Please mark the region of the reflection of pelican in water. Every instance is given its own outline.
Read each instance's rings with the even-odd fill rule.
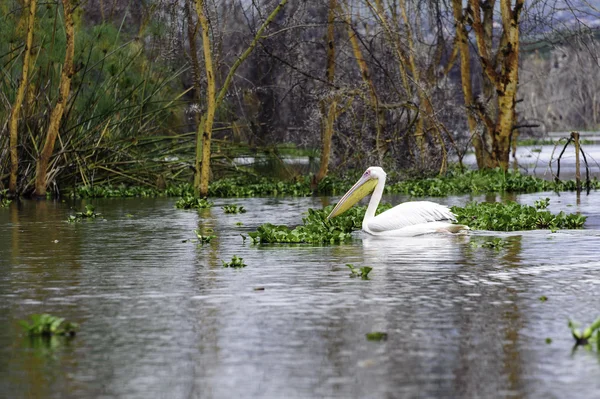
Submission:
[[[375,216],[376,210],[382,197],[386,178],[386,174],[381,167],[369,167],[358,181],[342,198],[329,215],[328,219],[342,214],[363,198],[373,192],[362,223],[362,229],[366,232],[373,235],[398,236],[407,237],[439,232],[452,233],[463,233],[470,229],[466,226],[452,223],[455,219],[455,215],[445,206],[427,201],[406,202]]]
[[[431,234],[426,236],[412,237],[404,237],[402,240],[402,245],[398,245],[397,236],[373,236],[362,232],[358,234],[362,241],[363,253],[367,259],[376,258],[380,260],[397,260],[402,263],[429,264],[434,265],[442,263],[447,264],[454,264],[461,263],[464,258],[465,247],[468,248],[468,244],[471,238],[469,235]]]

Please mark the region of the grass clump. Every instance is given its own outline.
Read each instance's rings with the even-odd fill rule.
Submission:
[[[232,205],[226,205],[222,207],[222,208],[226,214],[233,214],[246,213],[246,209],[242,206],[238,206],[234,204],[230,204]]]
[[[582,330],[578,329],[578,324],[570,320],[569,321],[568,325],[571,330],[572,335],[576,342],[576,346],[581,345],[587,345],[591,343],[594,343],[598,345],[598,349],[600,350],[600,316],[589,326]]]
[[[364,280],[368,280],[369,279],[368,274],[372,271],[372,267],[366,266],[358,268],[353,266],[352,264],[346,264],[346,266],[350,268],[351,274],[350,272],[350,277],[354,278],[359,277]]]
[[[94,219],[101,215],[100,213],[96,213],[95,210],[94,206],[90,204],[89,204],[85,206],[85,211],[81,212],[78,212],[74,215],[69,215],[68,219],[66,220],[70,223],[79,222],[85,219]]]
[[[479,203],[473,202],[469,203],[464,207],[452,207],[451,210],[457,217],[458,223],[468,225],[471,229],[478,230],[509,231],[529,230],[538,229],[549,229],[553,231],[560,229],[575,229],[582,228],[587,218],[578,214],[566,214],[562,211],[557,214],[553,214],[546,210],[550,200],[547,198],[542,200],[536,201],[535,206],[521,205],[515,202],[499,203]]]
[[[192,195],[185,195],[176,202],[175,207],[181,209],[206,209],[211,207],[215,204],[205,198],[199,198]]]
[[[30,336],[36,336],[49,337],[58,335],[65,336],[74,336],[78,328],[76,323],[66,321],[65,319],[48,314],[35,314],[30,317],[30,322],[24,320],[20,321],[21,325]]]
[[[236,255],[234,255],[231,260],[232,261],[228,262],[222,261],[223,267],[240,268],[246,267],[247,265],[243,262],[243,258],[239,257]]]

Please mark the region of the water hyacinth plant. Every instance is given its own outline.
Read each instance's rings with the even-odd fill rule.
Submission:
[[[248,233],[254,243],[295,243],[330,244],[339,243],[350,240],[353,231],[361,228],[363,218],[366,211],[366,207],[356,207],[352,208],[342,215],[332,219],[327,220],[327,216],[333,208],[333,206],[329,206],[321,210],[308,209],[308,214],[303,220],[303,225],[291,229],[286,226],[269,224],[264,224],[258,227],[257,231]],[[378,212],[381,212],[392,207],[388,204],[379,205]]]
[[[366,339],[369,341],[383,341],[387,340],[388,336],[388,334],[384,332],[371,332],[366,334]]]
[[[238,206],[234,204],[230,204],[232,205],[226,205],[222,207],[222,208],[226,214],[231,214],[246,213],[246,209],[242,206]]]
[[[372,267],[367,266],[361,267],[355,267],[351,264],[346,264],[347,267],[350,268],[351,274],[350,272],[350,277],[354,278],[356,277],[360,277],[364,280],[368,280],[369,279],[368,274],[372,271]]]
[[[586,217],[578,214],[566,214],[562,211],[557,214],[553,214],[546,210],[550,200],[547,198],[542,200],[536,201],[535,206],[521,205],[515,202],[499,203],[478,203],[472,202],[467,204],[464,208],[455,206],[451,208],[452,212],[457,216],[458,223],[468,225],[471,229],[478,230],[509,231],[529,230],[538,229],[548,229],[555,231],[558,229],[575,229],[582,228],[586,220]]]
[[[486,248],[493,249],[499,251],[508,245],[509,245],[509,242],[498,237],[489,238],[487,237],[481,237],[481,240],[476,240],[474,236],[473,239],[470,243],[471,247],[478,248]]]
[[[586,345],[592,343],[598,344],[598,348],[600,351],[600,316],[589,326],[582,330],[578,329],[578,324],[570,320],[569,319],[568,325],[571,330],[572,335],[576,342],[576,346],[581,345]]]
[[[214,204],[210,201],[205,198],[199,198],[192,195],[186,195],[181,198],[176,202],[175,207],[181,209],[204,209],[211,208]]]
[[[452,169],[446,175],[438,177],[402,181],[386,186],[386,193],[403,193],[415,197],[441,197],[456,194],[471,193],[475,194],[508,192],[513,193],[524,193],[546,191],[575,191],[577,187],[575,180],[561,181],[550,181],[529,175],[524,175],[518,172],[506,172],[500,169],[485,171],[479,171],[471,170],[461,171],[457,169]],[[600,189],[600,182],[596,178],[589,183],[592,189]]]
[[[452,211],[457,215],[457,223],[467,225],[474,230],[509,231],[541,229],[574,229],[583,227],[586,217],[578,214],[566,214],[562,212],[555,215],[546,210],[550,200],[546,198],[537,202],[535,207],[517,204],[513,202],[503,203],[470,203],[463,207],[451,207]],[[254,244],[265,243],[295,243],[328,244],[342,243],[351,239],[353,231],[361,229],[366,207],[355,206],[343,214],[332,219],[326,220],[333,206],[328,206],[321,210],[308,209],[308,215],[303,218],[303,224],[294,228],[290,228],[282,225],[264,224],[258,227],[256,231],[248,233]],[[499,249],[505,244],[492,241],[481,246]],[[391,208],[391,204],[380,204],[377,211],[379,213]]]
[[[212,234],[206,235],[202,235],[200,231],[196,229],[194,231],[198,239],[198,240],[201,244],[210,243],[212,239],[216,238],[216,235],[210,235]]]
[[[228,262],[222,261],[223,267],[240,268],[246,267],[247,265],[243,262],[243,258],[239,257],[236,255],[234,255],[231,260],[232,261]]]
[[[523,175],[517,172],[505,172],[499,169],[484,171],[452,169],[442,176],[420,179],[399,180],[392,174],[388,175],[389,184],[385,188],[385,194],[404,194],[414,197],[441,197],[451,195],[470,193],[474,194],[495,193],[525,193],[545,191],[576,191],[576,184],[575,180],[555,181],[548,181],[535,176]],[[208,193],[209,197],[248,197],[271,196],[290,196],[299,197],[312,195],[316,192],[329,195],[342,194],[355,182],[360,173],[350,173],[343,177],[327,176],[315,186],[310,176],[298,177],[292,180],[280,180],[272,178],[247,176],[231,178],[225,177],[210,183]],[[69,196],[76,198],[107,197],[149,197],[162,196],[177,197],[194,196],[193,187],[188,183],[177,183],[160,190],[149,186],[103,185],[84,185],[68,192]],[[594,179],[589,183],[592,189],[600,189],[600,181]]]
[[[96,213],[95,210],[94,206],[88,203],[85,207],[85,211],[82,212],[78,212],[74,215],[69,215],[68,219],[66,220],[70,223],[79,222],[85,219],[94,219],[102,215],[100,213]]]
[[[78,328],[76,323],[66,321],[65,319],[48,314],[35,314],[30,317],[30,321],[20,321],[21,325],[30,336],[37,336],[48,337],[57,335],[68,336],[74,336]]]

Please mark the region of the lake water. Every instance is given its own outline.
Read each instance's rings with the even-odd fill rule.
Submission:
[[[553,179],[558,172],[558,158],[564,147],[565,142],[562,142],[558,145],[543,145],[521,146],[517,146],[516,157],[519,171],[525,174],[529,174],[548,179]],[[565,150],[560,160],[560,179],[573,179],[576,171],[576,158],[573,144],[570,144]],[[585,151],[589,172],[592,177],[600,175],[600,145],[596,144],[584,144],[580,147]],[[477,163],[474,153],[465,154],[463,164],[476,168]],[[584,161],[583,157],[580,157],[580,172],[582,179],[585,179],[586,173]],[[511,151],[510,162],[512,168],[515,159]]]
[[[540,193],[514,197],[521,203],[531,204],[540,197],[551,197],[550,210],[579,211],[589,216],[587,229],[578,231],[503,233],[477,232],[465,237],[437,236],[383,240],[358,234],[349,244],[325,246],[289,245],[253,245],[240,236],[266,222],[296,225],[309,207],[319,208],[330,202],[325,198],[295,198],[215,199],[216,207],[198,212],[174,209],[174,199],[111,199],[91,201],[104,218],[75,224],[66,223],[67,216],[88,202],[22,201],[0,210],[0,398],[407,398],[442,397],[447,398],[598,397],[600,390],[600,355],[580,347],[575,350],[567,323],[569,318],[588,324],[600,315],[600,202],[597,193],[577,199],[574,193]],[[73,340],[33,341],[24,335],[17,321],[45,311],[80,323],[80,331]],[[345,263],[373,267],[369,281],[351,278]],[[190,242],[196,229],[213,229],[218,238],[203,246]],[[235,255],[243,257],[247,267],[240,270],[223,268],[221,262]],[[501,237],[508,245],[500,250],[479,247],[489,237]],[[249,211],[240,215],[224,215],[221,205],[239,203]],[[367,341],[365,334],[374,331],[387,332],[387,341]],[[436,200],[450,205],[466,203],[467,196]]]

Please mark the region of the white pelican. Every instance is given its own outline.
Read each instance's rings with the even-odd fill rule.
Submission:
[[[376,216],[375,213],[383,194],[386,178],[386,174],[381,167],[369,167],[358,181],[341,199],[326,219],[335,217],[345,212],[363,198],[373,192],[362,223],[362,230],[372,235],[399,236],[415,236],[432,233],[463,233],[470,229],[466,226],[451,223],[456,220],[455,216],[448,207],[428,201],[419,201],[402,203]]]

